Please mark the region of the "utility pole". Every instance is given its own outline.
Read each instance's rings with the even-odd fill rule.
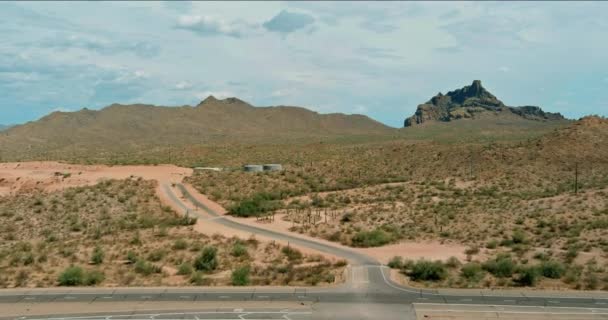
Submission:
[[[576,162],[575,165],[575,179],[574,183],[575,195],[579,194],[578,193],[578,162]]]

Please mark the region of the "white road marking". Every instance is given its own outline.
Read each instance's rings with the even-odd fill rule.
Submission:
[[[121,314],[106,316],[107,319],[114,317],[121,317],[134,316],[141,317],[166,316],[181,316],[194,315],[195,319],[199,319],[196,315],[204,314],[208,315],[219,314],[229,314],[242,315],[243,311],[238,312],[222,311],[198,311],[200,312],[178,313],[165,313],[157,314],[159,313],[139,314]],[[311,315],[313,312],[294,312],[272,311],[252,311],[250,312],[246,312],[246,314],[269,314],[294,315]],[[104,317],[102,316],[79,316],[75,317],[47,318],[31,318],[27,320],[52,320],[87,319],[99,317]],[[205,318],[205,320],[227,320],[225,319],[215,319]],[[264,319],[258,318],[258,320],[276,320],[276,318],[270,319]]]
[[[474,301],[471,299],[460,299],[460,301],[467,302]]]
[[[230,298],[230,296],[219,296],[220,299],[226,299]]]
[[[262,295],[264,296],[257,296],[261,299],[265,299],[270,297],[268,296]]]
[[[517,301],[515,300],[502,300],[505,302],[512,302],[513,303]]]

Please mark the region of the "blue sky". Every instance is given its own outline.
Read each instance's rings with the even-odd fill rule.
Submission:
[[[299,105],[321,112],[363,113],[392,126],[401,126],[403,119],[415,111],[416,106],[440,91],[444,92],[467,85],[476,79],[508,105],[539,105],[548,111],[560,112],[573,119],[588,114],[608,115],[608,2],[247,2],[62,2],[0,2],[0,121],[5,124],[34,120],[54,110],[73,111],[86,107],[97,109],[115,102],[166,105],[194,105],[211,93],[217,97],[236,96],[255,105]]]

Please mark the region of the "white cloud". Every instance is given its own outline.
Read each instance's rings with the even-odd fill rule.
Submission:
[[[193,84],[187,81],[181,81],[175,84],[175,89],[180,90],[184,90],[191,89],[193,86]]]
[[[506,73],[510,71],[510,68],[506,66],[502,66],[497,69],[500,71]]]
[[[216,36],[220,35],[240,38],[257,28],[254,25],[246,23],[242,21],[233,21],[229,22],[223,19],[214,16],[204,15],[183,15],[179,17],[177,24],[177,28],[191,31],[202,36]]]

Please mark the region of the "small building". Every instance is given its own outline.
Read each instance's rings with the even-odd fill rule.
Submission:
[[[283,170],[282,165],[280,164],[264,164],[263,166],[263,170],[266,171],[279,171]]]
[[[243,170],[246,172],[260,172],[264,171],[264,167],[261,165],[252,164],[248,164],[243,166]]]
[[[216,172],[222,171],[222,168],[214,167],[195,167],[194,170],[197,171],[218,171]]]

